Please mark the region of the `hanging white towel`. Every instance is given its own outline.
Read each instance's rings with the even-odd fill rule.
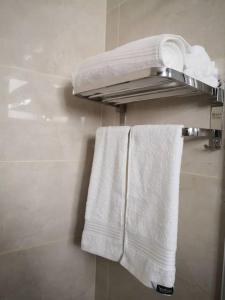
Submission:
[[[102,127],[97,130],[94,157],[86,207],[85,222],[82,238],[82,249],[94,254],[99,255],[112,260],[117,261],[121,258],[123,247],[124,221],[125,207],[126,175],[127,161],[128,139],[129,127],[124,126],[122,127]]]
[[[129,160],[128,169],[128,183],[125,226],[125,233],[124,252],[120,263],[144,284],[149,287],[155,287],[155,285],[169,287],[173,287],[175,279],[175,262],[177,243],[178,208],[180,168],[183,143],[182,132],[182,126],[178,125],[148,125],[144,126],[136,126],[131,129],[130,138]]]

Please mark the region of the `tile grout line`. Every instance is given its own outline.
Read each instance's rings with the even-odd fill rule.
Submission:
[[[51,73],[38,71],[33,69],[25,68],[16,66],[0,64],[0,68],[5,68],[14,69],[20,71],[29,72],[37,74],[44,76],[55,77],[53,78],[64,79],[71,80],[71,77],[69,76],[60,75],[56,75]]]
[[[96,298],[96,286],[97,272],[97,257],[96,256],[94,257],[95,261],[95,267],[94,282],[94,292],[93,295],[94,293],[94,298]]]
[[[29,250],[43,247],[53,244],[64,241],[70,241],[70,238],[68,237],[66,238],[64,238],[56,240],[51,241],[35,246],[24,248],[19,248],[7,251],[0,252],[0,256],[2,256],[18,252],[21,252]]]
[[[220,177],[216,176],[204,175],[199,173],[195,173],[182,171],[181,170],[180,175],[187,175],[199,177],[210,178],[220,180]]]
[[[115,10],[120,6],[124,5],[127,1],[128,0],[122,0],[114,6],[106,10],[106,14],[110,14],[113,10]]]
[[[120,23],[121,9],[121,2],[118,7],[118,17],[117,32],[117,48],[119,46],[120,40]]]
[[[27,160],[25,161],[21,160],[15,161],[17,160],[13,160],[11,161],[0,161],[0,166],[6,164],[14,164],[18,163],[19,164],[39,163],[82,163],[82,160]],[[219,176],[206,175],[198,173],[193,172],[183,171],[181,170],[180,174],[194,176],[210,178],[221,180]],[[100,117],[100,124],[98,125],[102,126],[101,122],[102,120]]]
[[[106,285],[106,300],[109,300],[110,298],[109,299],[110,295],[110,262],[111,261],[107,262],[107,268],[106,272],[107,272],[106,276],[107,280]]]
[[[120,6],[124,5],[127,1],[128,0],[121,0],[119,4]]]
[[[26,161],[21,160],[15,161],[17,160],[14,160],[10,161],[0,161],[0,164],[8,163],[6,164],[15,163],[46,163],[53,162],[57,163],[56,162],[60,163],[67,162],[73,162],[75,163],[82,162],[82,160],[24,160]]]

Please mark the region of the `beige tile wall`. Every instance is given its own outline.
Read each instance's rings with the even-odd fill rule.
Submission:
[[[222,199],[223,150],[212,152],[205,151],[203,147],[206,141],[202,140],[194,141],[185,139],[181,175],[180,198],[179,232],[178,243],[176,289],[173,299],[180,300],[219,300],[222,248],[224,206]],[[179,34],[193,44],[199,44],[204,45],[212,58],[216,61],[223,79],[225,79],[225,41],[223,37],[225,33],[225,2],[221,0],[192,0],[188,1],[184,0],[165,1],[151,0],[107,0],[107,18],[106,49],[111,49],[117,46],[136,39],[156,34],[165,33]],[[128,105],[127,120],[128,125],[159,123],[179,123],[189,126],[209,127],[209,105],[206,99],[186,98],[188,99],[165,99],[153,102],[132,104]],[[117,264],[98,258],[97,263],[96,288],[96,300],[110,300],[163,299],[165,298],[146,288],[125,270]],[[112,109],[108,108],[103,112],[103,124],[118,124],[118,116]]]
[[[79,61],[105,50],[106,0],[49,0],[30,1],[22,0],[2,0],[0,4],[0,204],[0,300],[38,300],[42,299],[67,300],[87,300],[94,299],[95,281],[95,258],[81,251],[79,247],[93,148],[94,131],[101,121],[100,107],[93,103],[89,103],[71,96],[71,84],[70,76],[72,69],[76,69]]]

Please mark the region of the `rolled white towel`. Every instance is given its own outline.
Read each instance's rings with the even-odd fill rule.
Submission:
[[[76,93],[82,92],[107,86],[114,84],[119,83],[122,77],[126,78],[126,76],[135,72],[154,67],[168,67],[186,74],[209,85],[216,87],[218,86],[218,71],[214,63],[210,58],[204,48],[198,45],[192,46],[185,41],[181,36],[169,34],[163,34],[155,36],[149,37],[135,41],[129,43],[87,59],[81,64],[77,71],[72,75],[73,79],[73,86]]]
[[[185,58],[186,53],[190,50],[191,46],[181,37],[177,35],[167,34],[162,34],[156,36],[148,37],[140,40],[134,41],[109,51],[87,59],[81,64],[76,74],[73,74],[73,85],[76,93],[98,88],[117,83],[116,81],[118,77],[126,75],[133,72],[153,67],[162,67],[166,66],[182,72],[184,68]]]
[[[189,52],[187,52],[185,56],[184,73],[201,81],[205,83],[214,87],[218,87],[218,70],[215,66],[215,62],[211,61],[211,60],[204,47],[197,45],[191,47]]]
[[[204,47],[197,45],[190,47],[190,52],[187,53],[185,57],[185,69],[195,69],[195,70],[203,73],[204,72],[206,76],[218,76],[218,71],[216,67],[215,66],[215,62],[211,61],[211,60],[208,54],[204,48]]]

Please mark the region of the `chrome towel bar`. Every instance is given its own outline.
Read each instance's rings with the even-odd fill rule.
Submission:
[[[185,137],[204,137],[208,139],[209,139],[209,144],[204,146],[207,149],[214,150],[219,149],[221,148],[222,138],[222,130],[212,129],[199,128],[191,127],[190,127],[183,128],[182,133],[182,135]]]
[[[211,109],[211,120],[210,124],[211,128],[207,129],[208,128],[188,127],[184,127],[182,130],[182,135],[183,137],[204,138],[209,140],[209,141],[208,145],[204,145],[205,149],[212,150],[217,150],[221,148],[222,142],[222,129],[219,129],[212,128],[216,125],[212,122],[218,119],[221,127],[222,128],[222,115],[223,111],[221,105],[221,110],[214,110],[219,106],[212,106]],[[120,125],[122,126],[126,124],[126,116],[127,106],[125,105],[120,105],[117,109],[117,110],[120,114]]]

